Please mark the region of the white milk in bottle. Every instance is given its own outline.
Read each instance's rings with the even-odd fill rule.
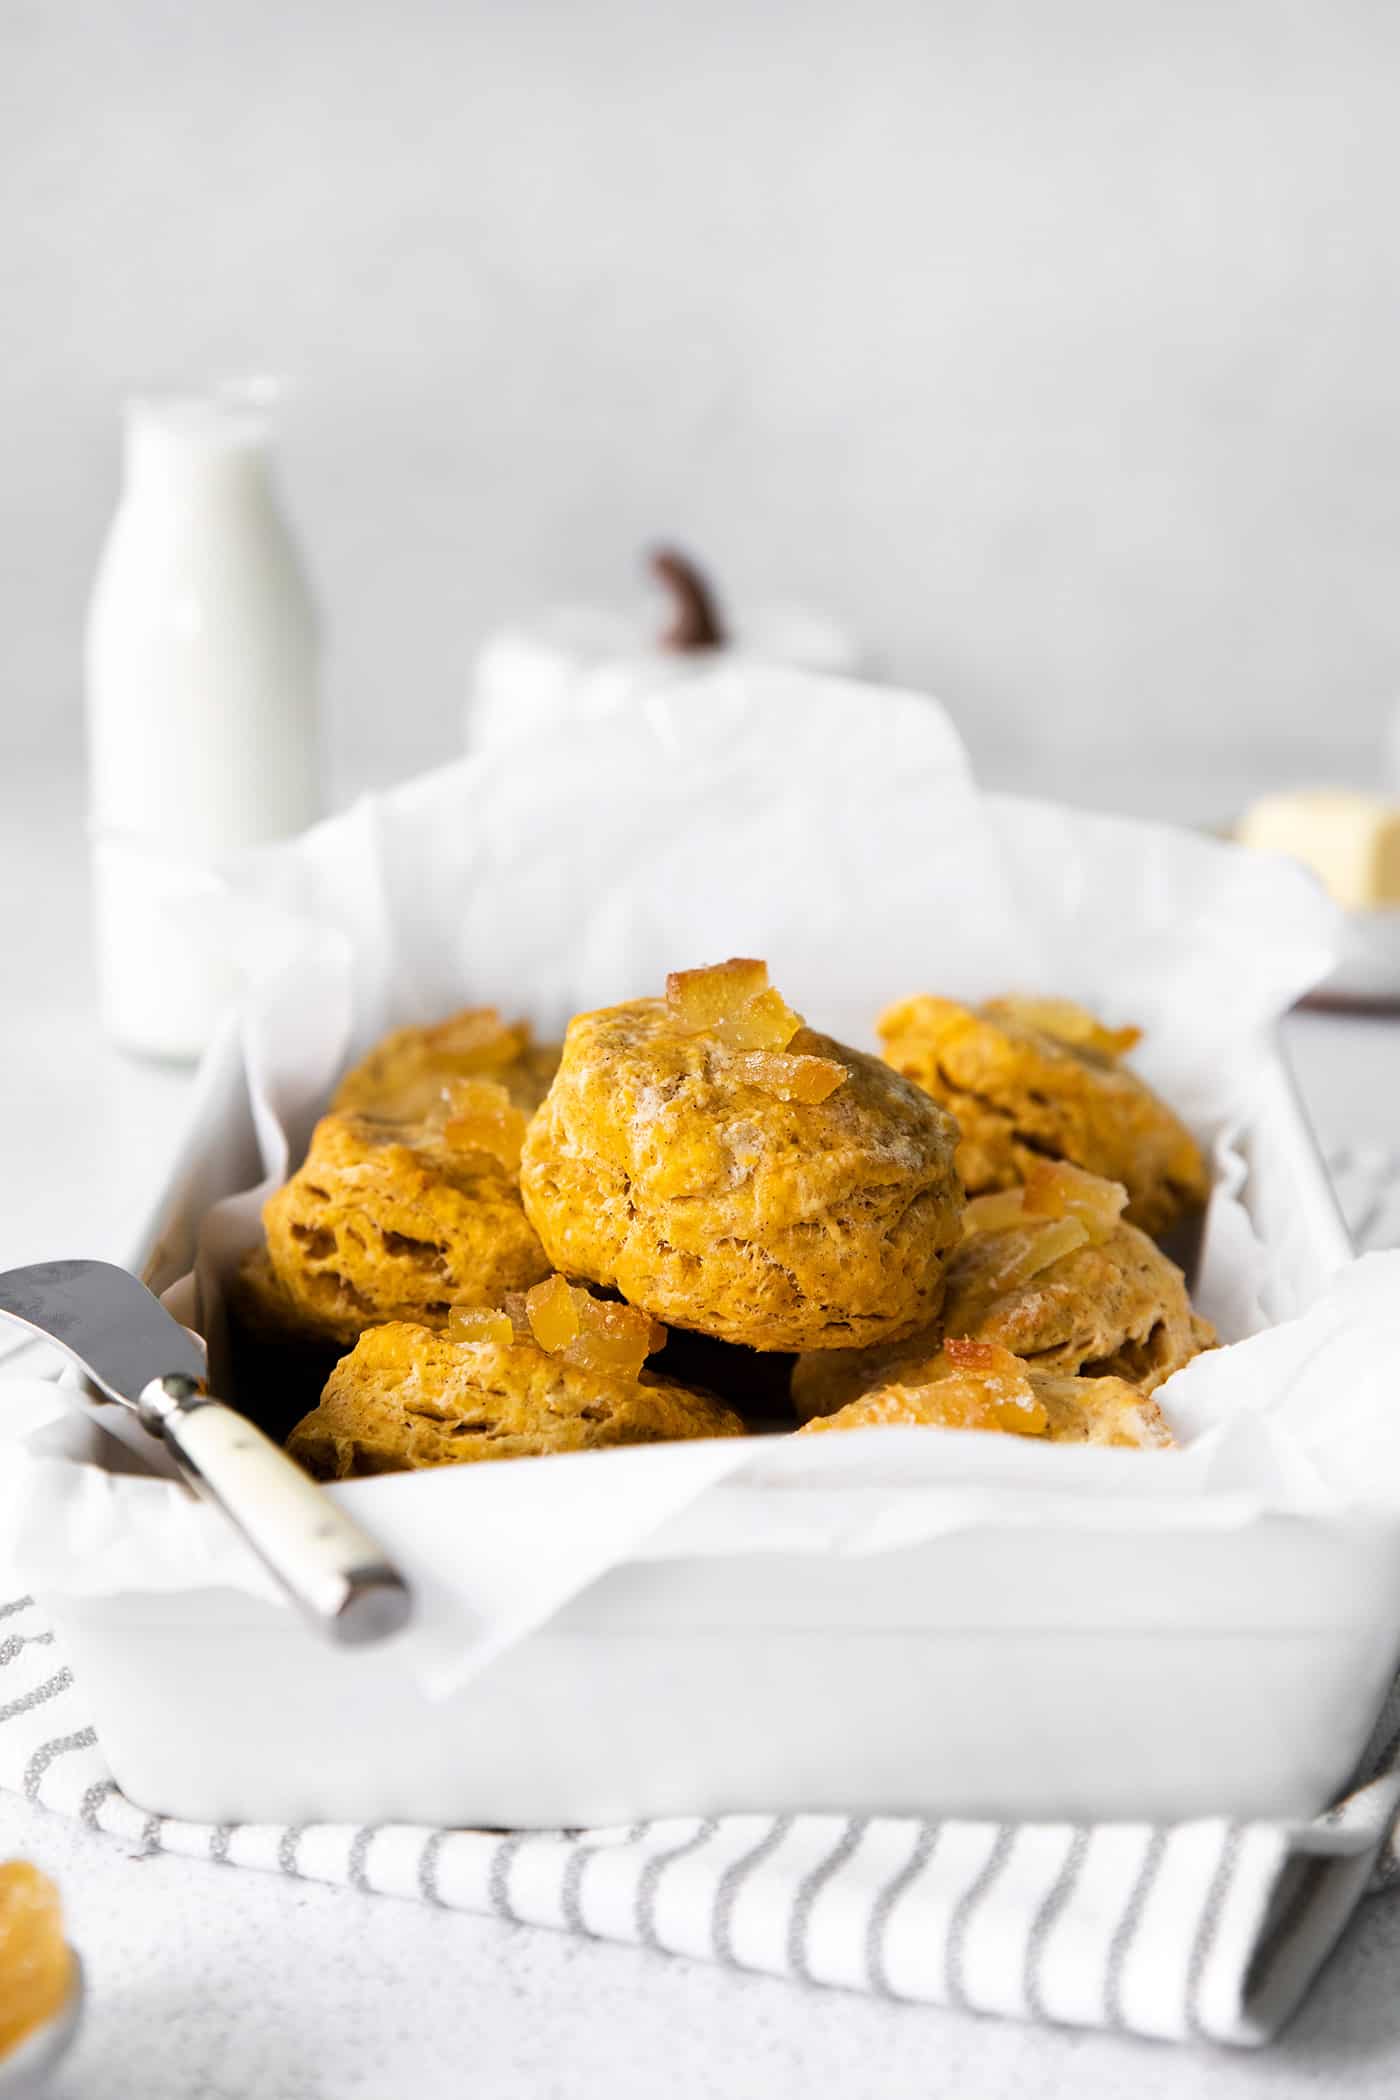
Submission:
[[[233,851],[288,835],[314,820],[318,810],[317,623],[301,564],[277,501],[270,473],[268,411],[249,395],[139,399],[127,408],[123,495],[102,554],[89,614],[86,665],[99,994],[105,1028],[124,1047],[166,1057],[193,1057],[202,1050],[233,993],[233,968],[220,927],[213,865]]]

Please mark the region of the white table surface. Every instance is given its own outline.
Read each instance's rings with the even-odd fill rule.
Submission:
[[[50,2090],[68,2100],[242,2100],[364,2095],[380,2100],[437,2100],[437,2096],[667,2096],[820,2094],[1070,2100],[1265,2094],[1284,2100],[1341,2086],[1359,2097],[1400,2091],[1400,1899],[1368,1903],[1283,2042],[1259,2056],[1207,2054],[875,2002],[636,1951],[167,1857],[133,1859],[114,1843],[0,1795],[0,1856],[31,1855],[59,1878],[90,1978],[90,2004],[80,2041]],[[79,777],[76,771],[10,765],[0,777],[0,887],[7,930],[0,987],[0,1267],[57,1254],[124,1257],[159,1188],[191,1089],[188,1071],[129,1062],[101,1042],[93,1017]],[[1400,1025],[1298,1016],[1287,1024],[1287,1046],[1324,1145],[1400,1142]]]

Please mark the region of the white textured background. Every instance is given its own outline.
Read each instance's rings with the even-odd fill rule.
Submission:
[[[116,402],[126,386],[274,366],[300,381],[285,476],[334,631],[330,684],[337,741],[417,761],[450,747],[474,641],[499,614],[560,595],[625,595],[638,543],[661,530],[694,542],[737,597],[794,593],[844,614],[901,677],[948,697],[984,754],[1047,740],[1128,746],[1146,729],[1302,765],[1322,740],[1358,767],[1400,685],[1400,8],[1373,0],[501,0],[0,0],[0,738],[18,747],[77,747],[79,618],[116,475]]]

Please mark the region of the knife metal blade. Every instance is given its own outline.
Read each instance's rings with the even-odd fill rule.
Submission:
[[[110,1398],[136,1409],[139,1396],[151,1380],[174,1375],[202,1383],[207,1373],[203,1342],[179,1324],[139,1280],[115,1265],[93,1260],[58,1260],[0,1273],[0,1313],[25,1325],[65,1350]]]

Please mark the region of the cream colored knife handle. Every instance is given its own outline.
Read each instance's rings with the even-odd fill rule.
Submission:
[[[411,1614],[411,1594],[402,1576],[386,1559],[374,1540],[278,1447],[243,1416],[204,1393],[188,1377],[170,1376],[152,1380],[140,1394],[139,1407],[146,1425],[159,1433],[199,1493],[219,1506],[296,1605],[317,1628],[344,1645],[378,1641],[401,1629]]]

